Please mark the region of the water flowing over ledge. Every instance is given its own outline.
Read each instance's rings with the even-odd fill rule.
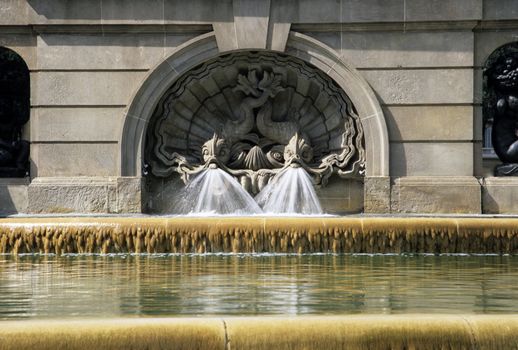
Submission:
[[[167,217],[105,217],[101,218],[68,217],[64,218],[18,218],[0,219],[0,253],[56,253],[212,253],[222,252],[235,253],[328,253],[435,253],[518,254],[518,219],[480,218],[392,218],[370,217]]]
[[[393,349],[518,349],[518,316],[444,315],[405,315],[397,316],[363,315],[359,316],[278,317],[198,318],[151,318],[129,319],[17,321],[3,322],[0,331],[0,349],[6,350],[43,349],[96,349],[101,344],[102,349],[236,349]]]

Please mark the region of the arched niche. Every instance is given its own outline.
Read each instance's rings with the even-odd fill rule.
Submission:
[[[28,122],[30,115],[30,76],[28,67],[24,60],[15,52],[8,48],[0,47],[0,177],[23,177],[28,175],[29,167],[28,161],[29,151],[29,142],[22,140],[22,127]]]
[[[181,75],[204,62],[216,57],[220,54],[214,33],[212,32],[196,37],[180,46],[166,59],[151,71],[142,85],[134,95],[127,109],[120,139],[120,176],[141,176],[146,132],[149,122],[160,99],[167,90]],[[357,111],[364,131],[365,142],[366,176],[371,177],[385,177],[389,175],[389,154],[387,130],[382,110],[371,88],[359,73],[346,62],[333,50],[324,44],[306,35],[291,32],[286,47],[285,54],[294,56],[316,67],[333,79],[336,83],[349,97]]]

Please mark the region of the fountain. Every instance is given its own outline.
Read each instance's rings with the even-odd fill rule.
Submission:
[[[212,60],[185,75],[165,93],[156,110],[148,133],[147,168],[151,170],[148,179],[151,187],[155,186],[163,198],[164,187],[153,185],[180,176],[187,188],[183,189],[176,187],[171,192],[173,214],[182,214],[212,211],[219,214],[255,214],[259,212],[234,185],[241,184],[243,191],[252,194],[267,214],[322,214],[323,210],[313,186],[324,188],[332,176],[343,178],[362,177],[365,162],[362,127],[358,117],[347,95],[330,79],[298,59],[277,54],[248,52],[234,54]],[[232,192],[222,197],[219,192],[222,185],[215,175],[225,176],[227,184],[233,178]],[[304,81],[292,77],[301,73],[310,80]],[[218,91],[210,91],[213,80],[217,82]],[[206,97],[193,100],[192,94]],[[182,106],[188,106],[192,112],[186,112]],[[193,80],[200,82],[194,85]]]
[[[278,214],[299,214],[306,215],[323,214],[320,203],[313,187],[311,178],[304,169],[299,166],[292,165],[278,174],[255,198],[257,202],[267,214],[273,215]]]
[[[147,184],[149,188],[149,212],[170,214],[170,203],[159,198],[165,198],[173,202],[184,202],[189,195],[184,192],[183,185],[192,188],[191,179],[210,167],[219,169],[237,181],[245,191],[256,198],[265,211],[271,214],[320,214],[337,210],[322,207],[313,187],[325,188],[330,178],[336,181],[361,180],[364,174],[365,158],[363,131],[359,118],[348,96],[328,77],[297,58],[269,52],[239,52],[213,59],[188,72],[167,90],[159,102],[148,129],[146,153]],[[184,214],[194,209],[191,205],[173,207],[172,213]],[[295,187],[282,185],[290,182],[290,178],[297,181]],[[229,214],[229,208],[221,208],[219,214]],[[174,181],[179,178],[184,185]],[[257,209],[247,213],[256,214]],[[352,186],[345,181],[344,186]]]
[[[225,215],[229,214],[236,215],[249,215],[262,213],[261,209],[254,200],[240,185],[234,178],[225,172],[214,167],[202,171],[178,194],[177,199],[172,208],[172,212],[179,214],[211,215],[218,214]]]
[[[127,1],[71,1],[50,6],[39,0],[0,1],[0,13],[4,12],[2,42],[21,52],[0,51],[0,176],[29,178],[0,183],[0,207],[41,214],[0,219],[0,349],[136,348],[215,349],[368,349],[507,348],[518,345],[518,294],[514,283],[518,278],[518,218],[463,216],[458,213],[505,213],[502,203],[515,212],[518,168],[518,47],[516,43],[502,49],[482,64],[493,41],[504,43],[517,30],[510,1],[502,1],[496,14],[488,0],[476,4],[414,4],[408,1],[386,7],[378,1],[316,1]],[[481,109],[485,125],[492,125],[494,150],[504,163],[494,168],[498,178],[484,178],[475,156],[482,146],[474,130],[480,128]]]
[[[259,176],[267,178],[268,184],[259,191],[254,200],[231,174],[238,174],[242,171],[235,171],[228,168],[224,165],[229,158],[228,147],[225,139],[221,138],[216,134],[202,146],[202,151],[204,163],[186,172],[189,176],[186,186],[176,195],[171,211],[176,214],[212,215],[216,214],[225,215],[252,215],[264,212],[271,215],[286,214],[301,214],[305,215],[322,214],[322,209],[318,198],[313,187],[313,180],[304,167],[315,173],[320,173],[308,167],[300,155],[305,155],[306,159],[312,150],[304,139],[295,132],[283,150],[285,162],[283,167],[272,172],[259,171]],[[264,155],[258,148],[258,155]],[[217,167],[221,167],[227,171],[224,171]],[[275,176],[271,176],[274,172]]]

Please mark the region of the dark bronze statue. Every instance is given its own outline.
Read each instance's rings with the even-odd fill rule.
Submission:
[[[489,117],[493,119],[492,136],[493,147],[498,157],[504,163],[495,167],[495,176],[518,176],[518,52],[509,47],[496,52],[497,56],[492,59],[492,63],[489,59],[485,71],[486,87],[484,109],[486,118]]]
[[[23,125],[29,120],[30,111],[29,100],[29,75],[28,68],[20,57],[12,51],[4,48],[0,48],[0,177],[23,177],[28,175],[29,163],[29,142],[25,141],[21,139],[22,129]]]

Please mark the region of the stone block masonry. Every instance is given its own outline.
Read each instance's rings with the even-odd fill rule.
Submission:
[[[483,68],[490,54],[502,45],[518,41],[518,10],[514,0],[407,1],[305,0],[288,1],[210,0],[182,1],[178,0],[126,1],[94,0],[55,1],[52,6],[45,0],[7,0],[0,3],[0,45],[18,53],[29,67],[31,86],[31,118],[24,128],[22,138],[30,142],[30,176],[25,179],[0,179],[0,214],[67,212],[96,213],[124,213],[145,211],[150,194],[142,171],[150,117],[164,91],[190,69],[226,52],[237,50],[268,50],[294,56],[315,67],[335,81],[350,98],[362,122],[365,147],[365,177],[340,182],[338,177],[331,179],[329,188],[318,189],[322,202],[336,213],[518,213],[518,202],[514,200],[514,180],[488,177],[496,160],[483,158]]]

